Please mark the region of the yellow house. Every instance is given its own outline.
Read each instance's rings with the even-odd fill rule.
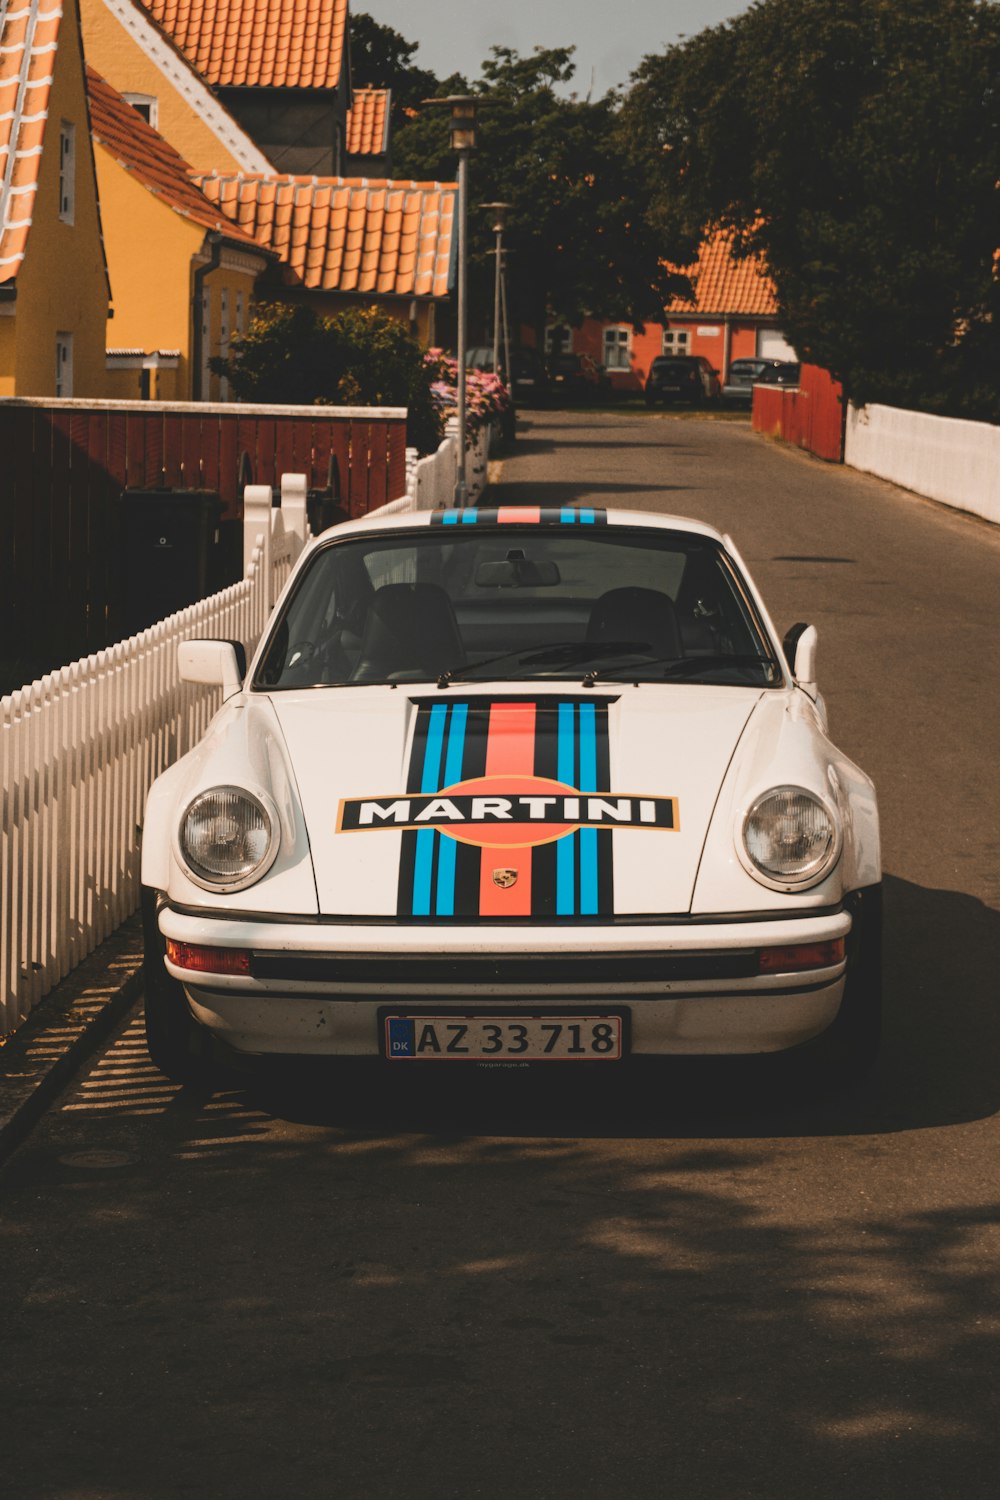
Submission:
[[[215,169],[260,172],[271,171],[271,163],[213,91],[206,80],[143,5],[133,0],[80,0],[86,61],[137,109],[149,123],[163,135],[185,160],[201,170]]]
[[[170,144],[91,67],[87,71],[98,183],[108,261],[115,294],[115,318],[109,329],[115,344],[108,351],[109,393],[121,398],[172,400],[228,400],[227,382],[209,370],[211,356],[227,354],[230,340],[239,337],[247,326],[255,280],[275,257],[213,205],[193,183],[188,165]]]
[[[0,396],[102,396],[106,394],[105,338],[110,296],[101,232],[76,0],[10,0],[0,8]]]

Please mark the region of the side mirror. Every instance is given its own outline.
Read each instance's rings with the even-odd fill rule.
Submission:
[[[803,623],[797,623],[788,630],[783,641],[783,649],[797,684],[813,698],[817,696],[816,661],[818,641],[818,634],[814,626]]]
[[[210,639],[197,639],[179,642],[177,658],[179,675],[182,681],[222,687],[224,701],[241,690],[246,670],[246,656],[243,644],[237,641]]]

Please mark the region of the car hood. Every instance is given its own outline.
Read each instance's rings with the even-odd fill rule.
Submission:
[[[272,695],[271,704],[285,741],[309,840],[321,914],[392,918],[589,919],[689,912],[709,823],[733,754],[761,693],[759,689],[672,684],[599,688],[590,692],[547,684],[500,691],[478,686],[470,691],[365,687]]]

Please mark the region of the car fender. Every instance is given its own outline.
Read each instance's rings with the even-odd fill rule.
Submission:
[[[229,701],[214,718],[202,742],[154,781],[147,802],[143,835],[142,884],[166,893],[170,901],[186,906],[245,912],[316,915],[318,904],[308,836],[300,809],[296,784],[276,715],[268,699],[244,693]],[[222,785],[242,788],[270,800],[278,814],[279,850],[275,860],[260,881],[238,892],[226,893],[204,887],[193,878],[177,852],[177,832],[186,807],[199,792]]]
[[[877,805],[873,783],[827,739],[817,706],[800,688],[764,695],[747,723],[722,784],[705,841],[693,897],[693,914],[730,911],[801,910],[840,904],[846,892],[878,883],[881,876]],[[806,890],[786,892],[765,885],[748,873],[738,851],[744,817],[755,799],[770,789],[782,785],[800,786],[818,796],[836,811],[842,828],[842,848],[836,864],[823,880]]]

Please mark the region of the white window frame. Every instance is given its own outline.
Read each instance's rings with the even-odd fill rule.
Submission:
[[[126,92],[122,96],[130,105],[138,111],[152,128],[158,128],[158,97],[142,93]]]
[[[631,369],[632,340],[633,329],[628,325],[606,325],[602,332],[602,362],[608,371]]]
[[[212,353],[210,340],[211,334],[211,289],[203,284],[200,314],[202,322],[201,349],[201,381],[200,398],[204,400],[211,400],[211,371],[209,363]]]
[[[67,331],[56,333],[56,347],[55,396],[61,399],[70,398],[73,394],[73,333]]]
[[[230,289],[224,286],[220,291],[220,335],[219,356],[227,359],[230,349]],[[229,401],[229,385],[228,378],[224,376],[220,378],[220,401]]]
[[[672,329],[663,329],[661,353],[666,356],[675,355],[686,355],[690,353],[690,330],[686,328],[676,328]]]
[[[573,331],[569,324],[561,323],[546,324],[544,342],[544,353],[548,357],[560,354],[573,352]],[[556,337],[557,333],[559,336],[557,345]]]
[[[59,150],[58,211],[59,220],[72,226],[75,220],[76,150],[76,127],[71,121],[62,120],[60,124]]]

